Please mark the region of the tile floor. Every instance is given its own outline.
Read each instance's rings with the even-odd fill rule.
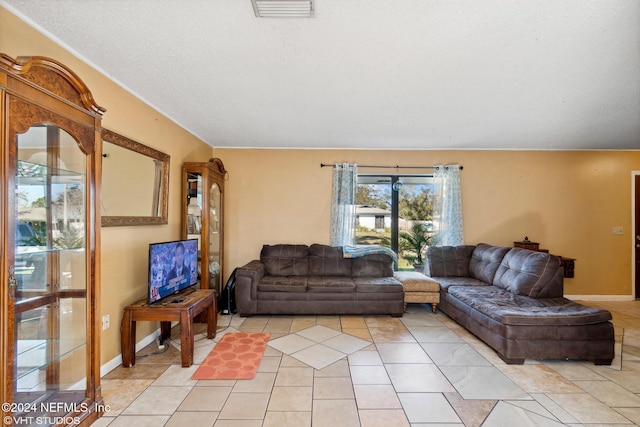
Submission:
[[[126,426],[305,427],[498,426],[628,426],[640,424],[640,301],[587,303],[613,312],[616,334],[616,358],[611,366],[598,366],[578,361],[528,361],[523,365],[507,365],[489,348],[442,313],[432,314],[430,307],[413,304],[402,318],[383,316],[259,316],[248,318],[220,316],[218,336],[212,341],[204,338],[203,329],[197,329],[195,363],[190,369],[180,367],[179,334],[175,327],[168,350],[158,355],[155,343],[138,352],[136,366],[132,368],[119,367],[102,377],[102,389],[105,402],[111,409],[92,426]],[[271,332],[271,340],[255,378],[251,380],[190,380],[192,373],[225,332],[238,331]]]

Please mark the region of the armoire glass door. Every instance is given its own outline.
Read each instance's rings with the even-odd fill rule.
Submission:
[[[67,132],[53,125],[34,125],[27,132],[16,135],[14,220],[15,246],[12,269],[15,279],[13,288],[14,340],[14,401],[22,403],[25,411],[16,411],[15,416],[33,417],[35,407],[38,415],[52,418],[68,413],[70,408],[85,401],[87,384],[87,312],[86,208],[87,204],[86,157],[79,148],[76,140]],[[63,402],[59,406],[47,402]]]
[[[209,237],[208,241],[209,247],[208,255],[209,271],[209,288],[214,289],[220,292],[222,288],[221,267],[221,248],[222,242],[220,234],[221,196],[222,196],[220,188],[216,182],[210,183],[209,194]]]

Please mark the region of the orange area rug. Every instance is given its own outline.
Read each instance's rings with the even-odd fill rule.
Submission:
[[[191,378],[196,380],[213,379],[252,379],[255,375],[270,337],[270,333],[226,333],[199,367],[194,373]]]

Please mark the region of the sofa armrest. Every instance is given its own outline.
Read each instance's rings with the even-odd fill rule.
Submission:
[[[238,268],[238,275],[241,271],[245,275],[259,275],[255,278],[258,280],[266,275],[266,266],[258,260],[252,260],[252,261],[243,266]]]
[[[236,276],[235,289],[236,303],[239,314],[243,316],[251,315],[257,313],[257,283],[266,275],[266,267],[258,260],[254,260],[236,270]]]

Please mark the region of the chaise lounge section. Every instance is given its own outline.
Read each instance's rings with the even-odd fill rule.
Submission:
[[[598,365],[611,363],[614,356],[614,332],[610,312],[577,303],[563,297],[563,272],[558,259],[550,254],[522,249],[479,244],[459,246],[431,247],[427,251],[425,274],[439,282],[441,290],[439,309],[492,347],[505,362],[511,364],[522,364],[525,359],[580,359],[590,361]]]
[[[263,246],[259,260],[253,260],[236,271],[235,295],[239,316],[251,316],[257,314],[386,314],[396,317],[402,317],[404,309],[404,294],[402,284],[393,277],[393,259],[387,254],[366,254],[353,258],[346,257],[343,248],[317,244],[309,246],[303,245],[278,244]]]

